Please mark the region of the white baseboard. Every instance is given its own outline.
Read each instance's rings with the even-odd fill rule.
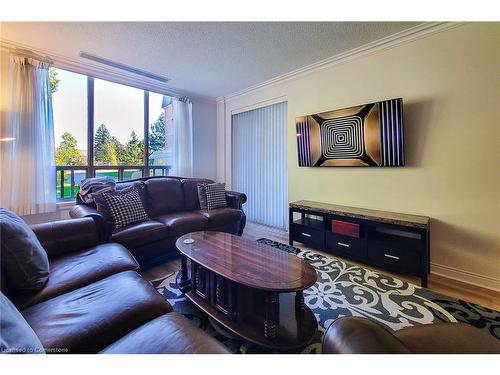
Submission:
[[[465,283],[480,287],[498,292],[500,292],[500,279],[482,275],[448,266],[437,264],[435,263],[431,263],[431,274],[459,281]]]

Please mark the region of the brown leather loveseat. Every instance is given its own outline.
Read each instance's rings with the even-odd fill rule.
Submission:
[[[495,353],[500,355],[500,340],[496,339],[491,335],[466,323],[444,323],[413,326],[393,332],[369,319],[349,316],[337,319],[328,327],[323,339],[323,353],[338,354],[490,354]]]
[[[2,272],[2,292],[10,299],[37,336],[47,353],[227,353],[226,347],[196,327],[185,317],[173,312],[170,303],[138,274],[139,265],[125,247],[116,243],[101,243],[97,226],[91,218],[84,218],[47,223],[31,226],[48,256],[51,275],[41,290],[21,293],[13,288],[5,276],[6,272]],[[7,331],[16,328],[2,322],[4,330],[1,334],[10,337]]]
[[[100,227],[105,240],[119,243],[125,246],[134,256],[143,268],[160,261],[171,257],[176,254],[175,240],[186,233],[204,230],[212,230],[241,235],[246,223],[246,217],[242,207],[247,198],[245,194],[231,191],[226,192],[227,208],[220,208],[208,211],[200,209],[197,187],[199,183],[214,183],[208,179],[172,177],[149,177],[117,183],[115,189],[120,190],[133,184],[137,187],[146,210],[151,220],[135,224],[119,229],[113,229],[112,223],[109,218],[97,211],[95,205],[86,205],[81,200],[77,200],[77,205],[71,209],[70,214],[71,218],[92,217]]]

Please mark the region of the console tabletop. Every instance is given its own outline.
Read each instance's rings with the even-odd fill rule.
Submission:
[[[412,227],[424,229],[428,229],[430,221],[430,217],[415,215],[398,213],[345,206],[304,200],[292,202],[289,205],[290,208],[299,210],[314,211],[320,213],[350,217],[359,219],[374,220],[385,223]]]

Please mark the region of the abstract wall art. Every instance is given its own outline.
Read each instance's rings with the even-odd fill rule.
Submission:
[[[296,118],[296,125],[299,167],[332,166],[350,167],[358,166],[405,166],[404,152],[403,123],[403,98],[399,98],[300,117]]]

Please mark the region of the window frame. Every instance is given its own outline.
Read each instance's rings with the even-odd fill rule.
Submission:
[[[79,73],[73,72],[69,70],[55,67],[56,69],[65,70],[76,74],[80,74],[87,77],[87,160],[87,165],[83,166],[56,166],[56,177],[61,184],[60,191],[56,198],[58,204],[66,204],[72,201],[77,197],[74,191],[75,184],[74,179],[74,170],[85,170],[87,178],[96,177],[96,170],[118,170],[118,177],[117,181],[123,181],[124,170],[136,169],[141,170],[142,178],[150,176],[153,170],[153,176],[157,176],[156,170],[160,170],[162,176],[168,176],[171,166],[164,166],[150,165],[149,160],[149,94],[151,90],[130,86],[142,90],[144,95],[143,106],[143,130],[144,148],[143,165],[125,165],[107,166],[95,165],[94,160],[94,144],[95,118],[94,114],[95,100],[94,81],[95,77]],[[64,193],[64,172],[70,172],[71,183],[70,188],[70,196],[66,197]],[[125,84],[103,79],[103,80],[124,86],[129,86]],[[172,95],[158,93],[158,94],[172,97]],[[60,177],[57,174],[60,170]]]

